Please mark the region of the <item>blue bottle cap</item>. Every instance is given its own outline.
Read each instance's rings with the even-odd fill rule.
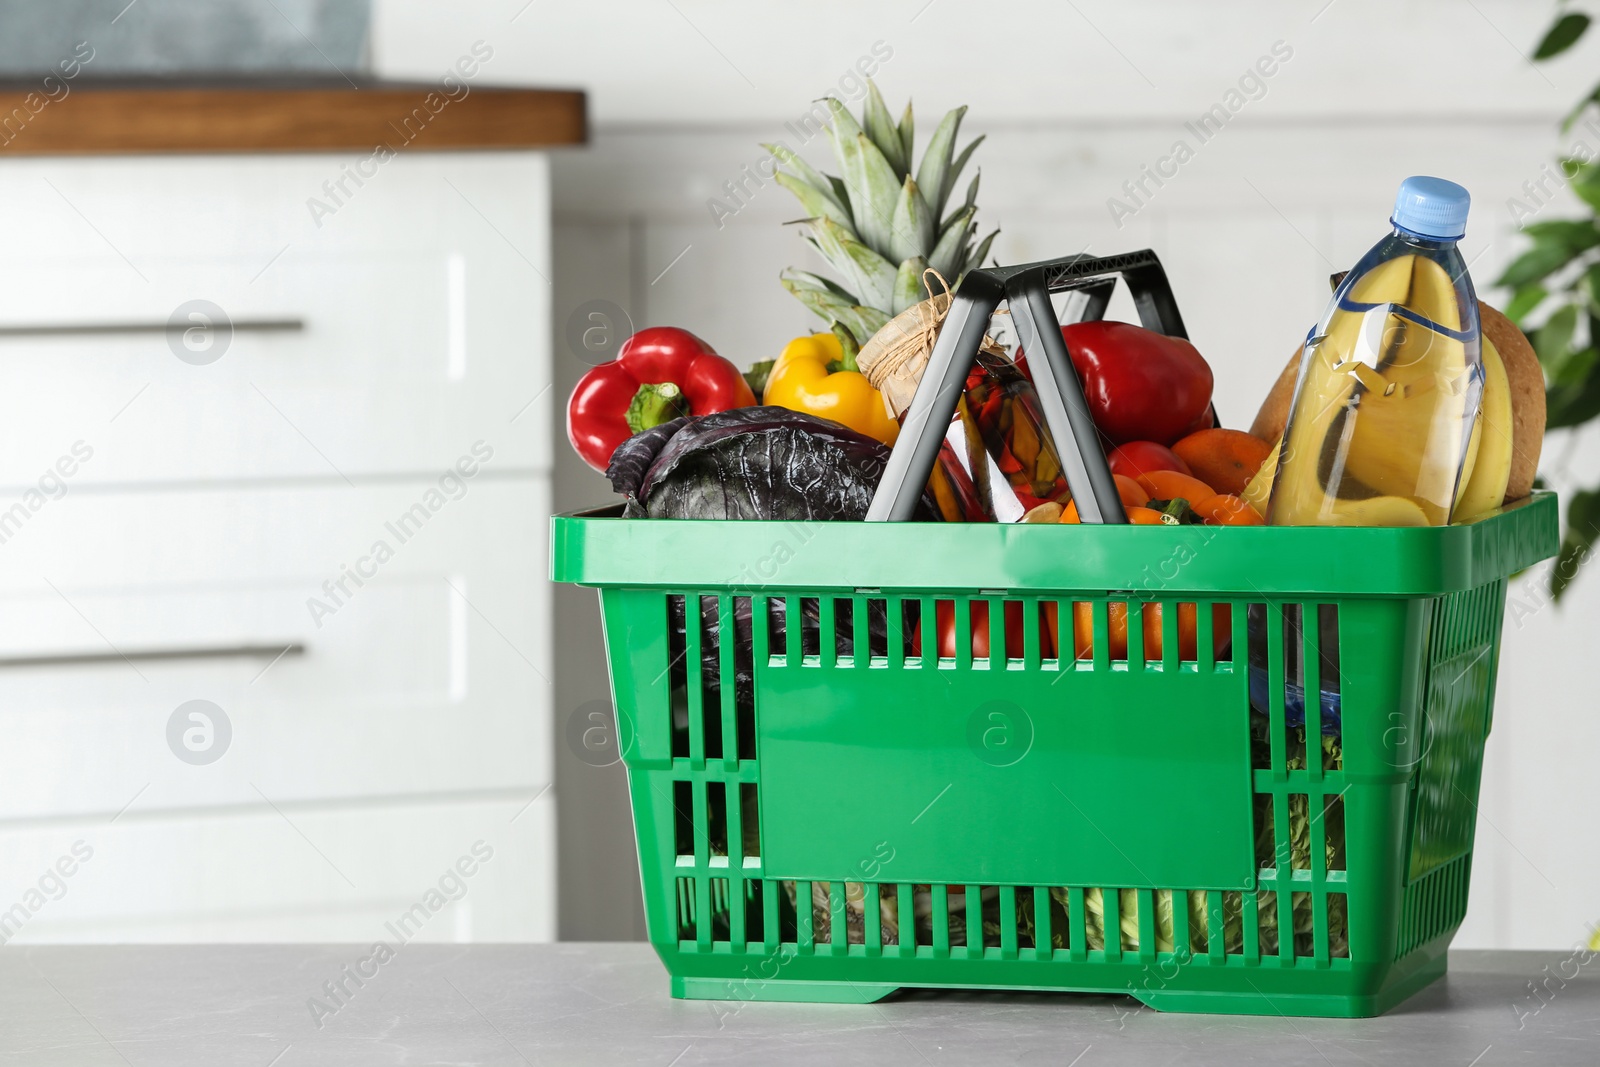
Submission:
[[[1391,222],[1401,228],[1426,238],[1452,240],[1464,236],[1471,196],[1463,186],[1447,180],[1429,176],[1412,176],[1403,181],[1397,194]]]

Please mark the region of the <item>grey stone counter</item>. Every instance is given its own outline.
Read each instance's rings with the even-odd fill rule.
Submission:
[[[407,945],[337,1005],[323,989],[367,954],[361,946],[221,946],[5,947],[0,950],[0,1063],[124,1067],[295,1067],[307,1064],[649,1065],[679,1067],[707,1064],[1051,1064],[1105,1067],[1117,1064],[1339,1067],[1362,1064],[1436,1064],[1468,1067],[1600,1065],[1600,957],[1569,953],[1452,953],[1449,976],[1383,1018],[1357,1021],[1162,1015],[1124,997],[905,991],[873,1006],[846,1006],[672,1001],[665,973],[647,945],[540,945]]]

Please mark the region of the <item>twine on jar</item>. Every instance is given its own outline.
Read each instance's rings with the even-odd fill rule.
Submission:
[[[952,291],[946,279],[936,268],[928,267],[923,271],[922,280],[929,297],[897,315],[869,339],[857,355],[857,364],[872,386],[881,392],[889,417],[898,418],[909,406],[953,300]],[[980,350],[991,355],[1005,356],[1005,350],[994,339],[986,335]],[[943,292],[935,293],[928,278],[930,273],[939,283]]]

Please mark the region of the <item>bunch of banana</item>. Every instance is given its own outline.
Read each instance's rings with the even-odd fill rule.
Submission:
[[[1510,385],[1505,365],[1494,342],[1485,334],[1482,339],[1482,360],[1485,376],[1479,417],[1473,433],[1473,446],[1469,447],[1468,467],[1463,469],[1462,482],[1451,516],[1451,522],[1471,522],[1498,508],[1505,502],[1512,469],[1514,441],[1514,420]]]
[[[1463,342],[1403,317],[1396,309],[1403,306],[1453,332],[1463,328],[1450,279],[1442,267],[1425,256],[1404,255],[1382,262],[1355,281],[1344,300],[1372,306],[1366,312],[1335,310],[1322,337],[1313,339],[1306,354],[1293,420],[1289,425],[1268,519],[1279,524],[1354,525],[1442,525],[1447,522],[1482,385]]]
[[[1478,417],[1472,428],[1449,521],[1471,522],[1529,493],[1536,473],[1545,420],[1543,376],[1531,346],[1515,325],[1494,309],[1480,302],[1483,378]],[[1303,355],[1297,350],[1273,386],[1250,431],[1263,439],[1280,441],[1242,495],[1265,514],[1279,466],[1282,438]],[[1333,513],[1341,525],[1421,525],[1435,521],[1439,515],[1396,493],[1381,492],[1362,499],[1333,501]],[[1363,483],[1382,487],[1384,475],[1400,464],[1367,455],[1356,456]],[[1398,268],[1362,291],[1395,293],[1406,280]],[[1391,418],[1383,433],[1419,433],[1420,414],[1413,419]],[[1423,283],[1437,292],[1445,273],[1424,271]],[[1322,424],[1323,434],[1310,447],[1326,447],[1332,417],[1311,421]],[[1362,421],[1368,420],[1370,392],[1362,398]],[[1320,374],[1325,387],[1330,376],[1315,364],[1307,373]],[[1454,314],[1441,314],[1440,323],[1451,326]],[[1361,295],[1355,299],[1377,301],[1380,297]],[[1383,425],[1381,414],[1371,425]]]

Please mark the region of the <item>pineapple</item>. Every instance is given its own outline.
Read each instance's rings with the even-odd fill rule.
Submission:
[[[805,236],[846,284],[790,267],[781,277],[781,284],[830,325],[850,362],[864,343],[894,316],[924,299],[923,272],[932,266],[955,288],[968,269],[982,262],[998,229],[974,246],[978,174],[969,183],[963,204],[944,214],[956,181],[983,136],[979,136],[957,154],[954,147],[965,106],[950,111],[939,124],[913,175],[913,112],[909,103],[896,126],[876,85],[868,79],[868,95],[860,124],[838,98],[825,98],[832,116],[828,135],[843,178],[821,174],[780,143],[763,145],[785,169],[775,175],[777,182],[796,196],[807,215]]]

